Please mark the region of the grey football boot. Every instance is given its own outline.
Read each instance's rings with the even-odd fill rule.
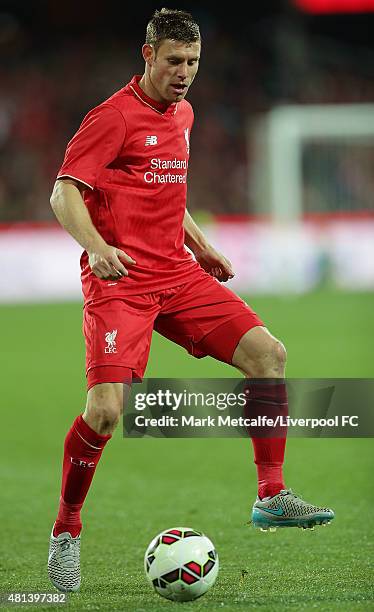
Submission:
[[[49,549],[48,562],[48,573],[50,580],[55,587],[61,591],[66,592],[74,592],[79,589],[81,580],[80,571],[80,536],[73,538],[70,533],[64,532],[55,537],[52,530]]]
[[[324,526],[331,522],[335,515],[333,510],[328,508],[315,506],[306,502],[293,493],[291,489],[284,489],[274,496],[268,499],[263,500],[257,499],[253,506],[252,513],[252,524],[264,531],[270,530],[274,532],[276,528],[287,527],[300,527],[306,529],[314,529],[314,526],[319,525]]]

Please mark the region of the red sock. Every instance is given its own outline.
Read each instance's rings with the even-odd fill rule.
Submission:
[[[65,439],[63,465],[61,494],[58,514],[54,529],[54,535],[56,536],[65,531],[71,532],[72,537],[77,537],[81,531],[82,525],[80,517],[80,512],[93,478],[95,471],[103,450],[111,435],[101,435],[95,432],[83,419],[81,414],[75,420]]]
[[[286,488],[283,477],[283,468],[287,431],[285,427],[270,430],[265,427],[260,430],[253,428],[249,428],[254,451],[254,461],[257,467],[258,485],[258,494],[260,498],[271,497]],[[287,390],[284,382],[278,382],[274,379],[267,381],[263,379],[259,382],[252,382],[249,386],[249,395],[246,407],[246,416],[251,418],[264,415],[270,418],[274,418],[278,415],[285,416],[288,412]],[[269,431],[271,436],[275,435],[278,437],[269,437]]]

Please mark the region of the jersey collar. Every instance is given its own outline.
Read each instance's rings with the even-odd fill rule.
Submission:
[[[145,93],[139,85],[139,82],[142,77],[141,75],[135,75],[130,82],[129,85],[130,88],[136,97],[140,99],[143,103],[150,107],[155,111],[161,114],[166,115],[174,115],[177,109],[177,103],[173,103],[168,105],[154,100],[145,94]]]

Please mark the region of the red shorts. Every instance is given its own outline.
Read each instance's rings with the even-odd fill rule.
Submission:
[[[129,296],[96,300],[85,305],[83,330],[86,342],[86,371],[88,388],[100,383],[109,382],[128,382],[129,370],[132,379],[142,379],[147,363],[153,329],[174,342],[182,346],[193,356],[201,358],[209,355],[221,361],[231,364],[233,354],[243,334],[255,326],[265,325],[256,314],[242,299],[209,275],[202,271],[201,279],[181,285],[177,287],[139,296]]]

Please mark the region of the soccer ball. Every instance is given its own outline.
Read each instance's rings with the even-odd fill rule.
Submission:
[[[193,600],[204,594],[214,583],[217,577],[219,566],[218,556],[211,541],[202,533],[188,527],[175,527],[162,532],[153,539],[147,548],[144,559],[144,565],[146,577],[157,593],[168,599],[179,602]]]

